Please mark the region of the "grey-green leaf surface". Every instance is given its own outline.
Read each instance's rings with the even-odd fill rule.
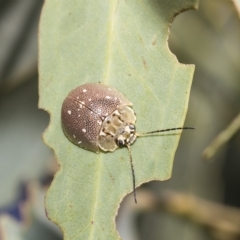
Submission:
[[[44,135],[44,140],[54,151],[61,167],[55,177],[46,197],[46,210],[49,218],[57,224],[63,230],[65,239],[120,239],[115,226],[115,218],[121,200],[132,191],[132,177],[127,148],[119,149],[112,153],[93,153],[80,148],[68,141],[61,128],[61,105],[68,92],[79,85],[90,82],[99,82],[114,87],[133,103],[133,108],[137,116],[137,132],[143,132],[152,130],[183,126],[187,108],[193,74],[194,66],[179,64],[176,58],[169,50],[167,41],[169,33],[170,24],[176,14],[186,9],[197,7],[197,0],[184,0],[180,1],[168,0],[113,0],[109,1],[91,0],[70,0],[66,1],[52,0],[47,0],[43,8],[40,25],[39,46],[40,101],[39,106],[50,113],[50,123]],[[180,136],[180,132],[173,134],[161,134],[140,138],[131,146],[137,186],[152,180],[165,180],[170,178],[174,156]]]

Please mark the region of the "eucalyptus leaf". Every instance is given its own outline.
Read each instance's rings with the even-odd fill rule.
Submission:
[[[55,177],[46,197],[46,209],[48,217],[62,229],[65,239],[120,239],[115,226],[115,218],[121,200],[132,191],[132,178],[128,152],[126,148],[119,149],[112,153],[94,153],[75,146],[65,136],[61,127],[61,108],[63,100],[71,90],[80,85],[90,82],[100,82],[106,85],[114,87],[133,103],[133,108],[137,117],[136,127],[138,132],[144,132],[159,129],[183,126],[188,104],[194,66],[180,64],[168,48],[169,29],[174,16],[184,10],[197,7],[198,1],[194,0],[171,1],[167,0],[156,1],[150,0],[112,1],[74,0],[63,1],[55,0],[47,0],[45,4],[41,16],[39,40],[39,71],[40,77],[39,90],[40,98],[39,107],[49,112],[51,121],[44,135],[44,142],[54,150],[61,168]],[[131,146],[137,186],[152,180],[165,180],[170,178],[174,156],[180,137],[180,132],[168,134],[159,134],[140,138]]]

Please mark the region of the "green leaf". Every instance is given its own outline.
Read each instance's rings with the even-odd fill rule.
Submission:
[[[197,7],[197,0],[171,1],[167,0],[155,1],[151,0],[111,1],[84,0],[80,1],[72,0],[67,1],[47,0],[44,6],[41,18],[39,43],[40,47],[39,62],[40,86],[40,101],[39,106],[49,112],[51,118],[49,126],[44,135],[44,140],[55,152],[61,168],[55,177],[46,197],[46,209],[49,218],[61,227],[66,239],[119,239],[115,226],[115,217],[121,200],[132,191],[132,177],[127,148],[119,149],[112,153],[102,153],[98,154],[79,148],[68,141],[61,128],[61,105],[68,92],[79,85],[89,82],[99,82],[116,88],[133,103],[133,108],[137,116],[137,132],[143,132],[152,130],[183,126],[187,108],[194,67],[179,64],[175,56],[170,52],[167,42],[170,24],[175,15],[185,9]],[[162,134],[139,138],[132,146],[132,152],[137,186],[152,180],[165,180],[170,178],[174,156],[180,136],[180,132],[173,134]]]

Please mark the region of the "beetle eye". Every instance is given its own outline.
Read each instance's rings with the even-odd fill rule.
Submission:
[[[122,140],[117,139],[117,144],[119,147],[123,147],[124,145],[124,141]]]
[[[129,128],[132,130],[135,130],[135,126],[133,124],[129,124]]]

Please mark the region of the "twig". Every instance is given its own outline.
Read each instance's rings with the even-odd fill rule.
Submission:
[[[220,133],[209,145],[203,152],[203,157],[205,160],[209,160],[220,148],[221,147],[232,138],[232,137],[240,128],[240,114],[238,114],[234,119],[227,127],[227,128]]]

